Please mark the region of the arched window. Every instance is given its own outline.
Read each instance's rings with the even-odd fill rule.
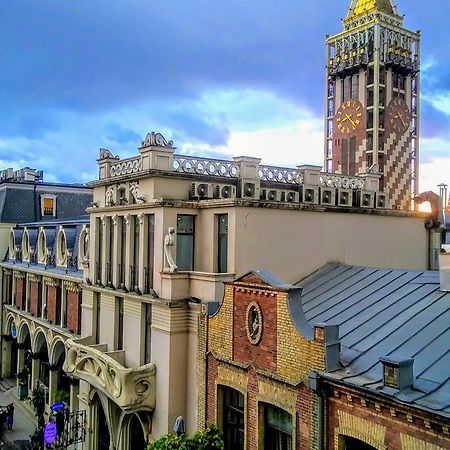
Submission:
[[[43,264],[46,263],[47,256],[46,237],[44,228],[41,228],[39,232],[38,241],[38,262]]]
[[[218,404],[219,408],[218,415],[222,427],[225,445],[225,449],[244,450],[244,435],[245,430],[244,411],[244,395],[238,391],[229,387],[223,386],[219,386],[218,395]]]
[[[30,243],[28,231],[29,230],[25,229],[23,234],[22,243],[22,251],[23,259],[25,260],[29,260],[30,254]]]
[[[61,227],[58,233],[57,240],[57,264],[60,266],[66,266],[67,264],[67,242],[65,233],[62,227]]]

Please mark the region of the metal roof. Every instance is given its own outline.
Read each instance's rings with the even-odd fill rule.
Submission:
[[[439,290],[439,273],[435,271],[416,271],[349,266],[340,264],[329,264],[297,284],[303,287],[302,302],[304,313],[310,324],[327,323],[339,325],[339,335],[341,343],[341,369],[327,373],[327,377],[374,390],[445,416],[450,417],[450,293]],[[383,388],[381,357],[399,357],[414,358],[414,385],[412,389],[399,391]]]

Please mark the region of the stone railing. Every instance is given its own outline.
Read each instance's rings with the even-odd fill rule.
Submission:
[[[233,178],[239,178],[240,174],[240,169],[239,165],[232,161],[208,158],[179,155],[174,155],[173,166],[173,171],[178,172],[201,175],[217,176]]]
[[[296,169],[264,165],[259,165],[259,177],[261,181],[277,182],[289,184],[303,184],[303,174]]]
[[[347,176],[338,174],[328,173],[320,173],[320,182],[322,186],[340,188],[361,189],[365,189],[366,185],[364,178],[352,176]]]
[[[67,354],[64,364],[63,370],[70,375],[87,382],[102,392],[110,398],[122,409],[129,412],[140,410],[154,411],[155,406],[156,394],[156,366],[152,363],[136,368],[127,368],[107,354],[94,347],[83,344],[83,339],[76,341],[70,339],[65,342]]]
[[[138,157],[134,157],[126,159],[121,160],[111,165],[110,172],[110,176],[113,177],[124,175],[131,174],[141,171],[141,158],[139,155]]]

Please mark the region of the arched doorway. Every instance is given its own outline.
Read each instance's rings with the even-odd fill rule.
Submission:
[[[97,440],[97,446],[96,450],[109,450],[111,441],[110,433],[103,406],[97,394],[95,397],[96,413],[96,418]]]
[[[344,436],[344,445],[343,450],[376,450],[374,447],[358,439],[352,437],[346,436]]]
[[[56,371],[56,389],[55,398],[51,401],[59,402],[63,401],[70,405],[70,379],[63,369],[63,365],[65,360],[66,354],[65,347],[62,341],[58,340],[55,345],[53,349],[53,353],[52,358],[54,368]]]
[[[36,341],[35,346],[36,350],[33,358],[39,360],[38,379],[41,385],[43,385],[46,395],[46,403],[49,404],[49,389],[50,383],[49,376],[50,372],[48,352],[48,348],[45,336],[41,331],[36,337]]]
[[[134,450],[145,450],[147,443],[145,438],[143,429],[138,417],[134,414],[131,419],[129,428],[130,432],[130,436],[129,440],[130,444],[130,448]]]

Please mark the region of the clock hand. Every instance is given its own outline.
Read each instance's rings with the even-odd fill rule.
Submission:
[[[406,128],[406,124],[401,113],[399,112],[397,116],[401,121],[404,127]]]
[[[349,114],[347,114],[345,115],[347,120],[349,120],[353,127],[357,127],[356,126],[354,122]]]

